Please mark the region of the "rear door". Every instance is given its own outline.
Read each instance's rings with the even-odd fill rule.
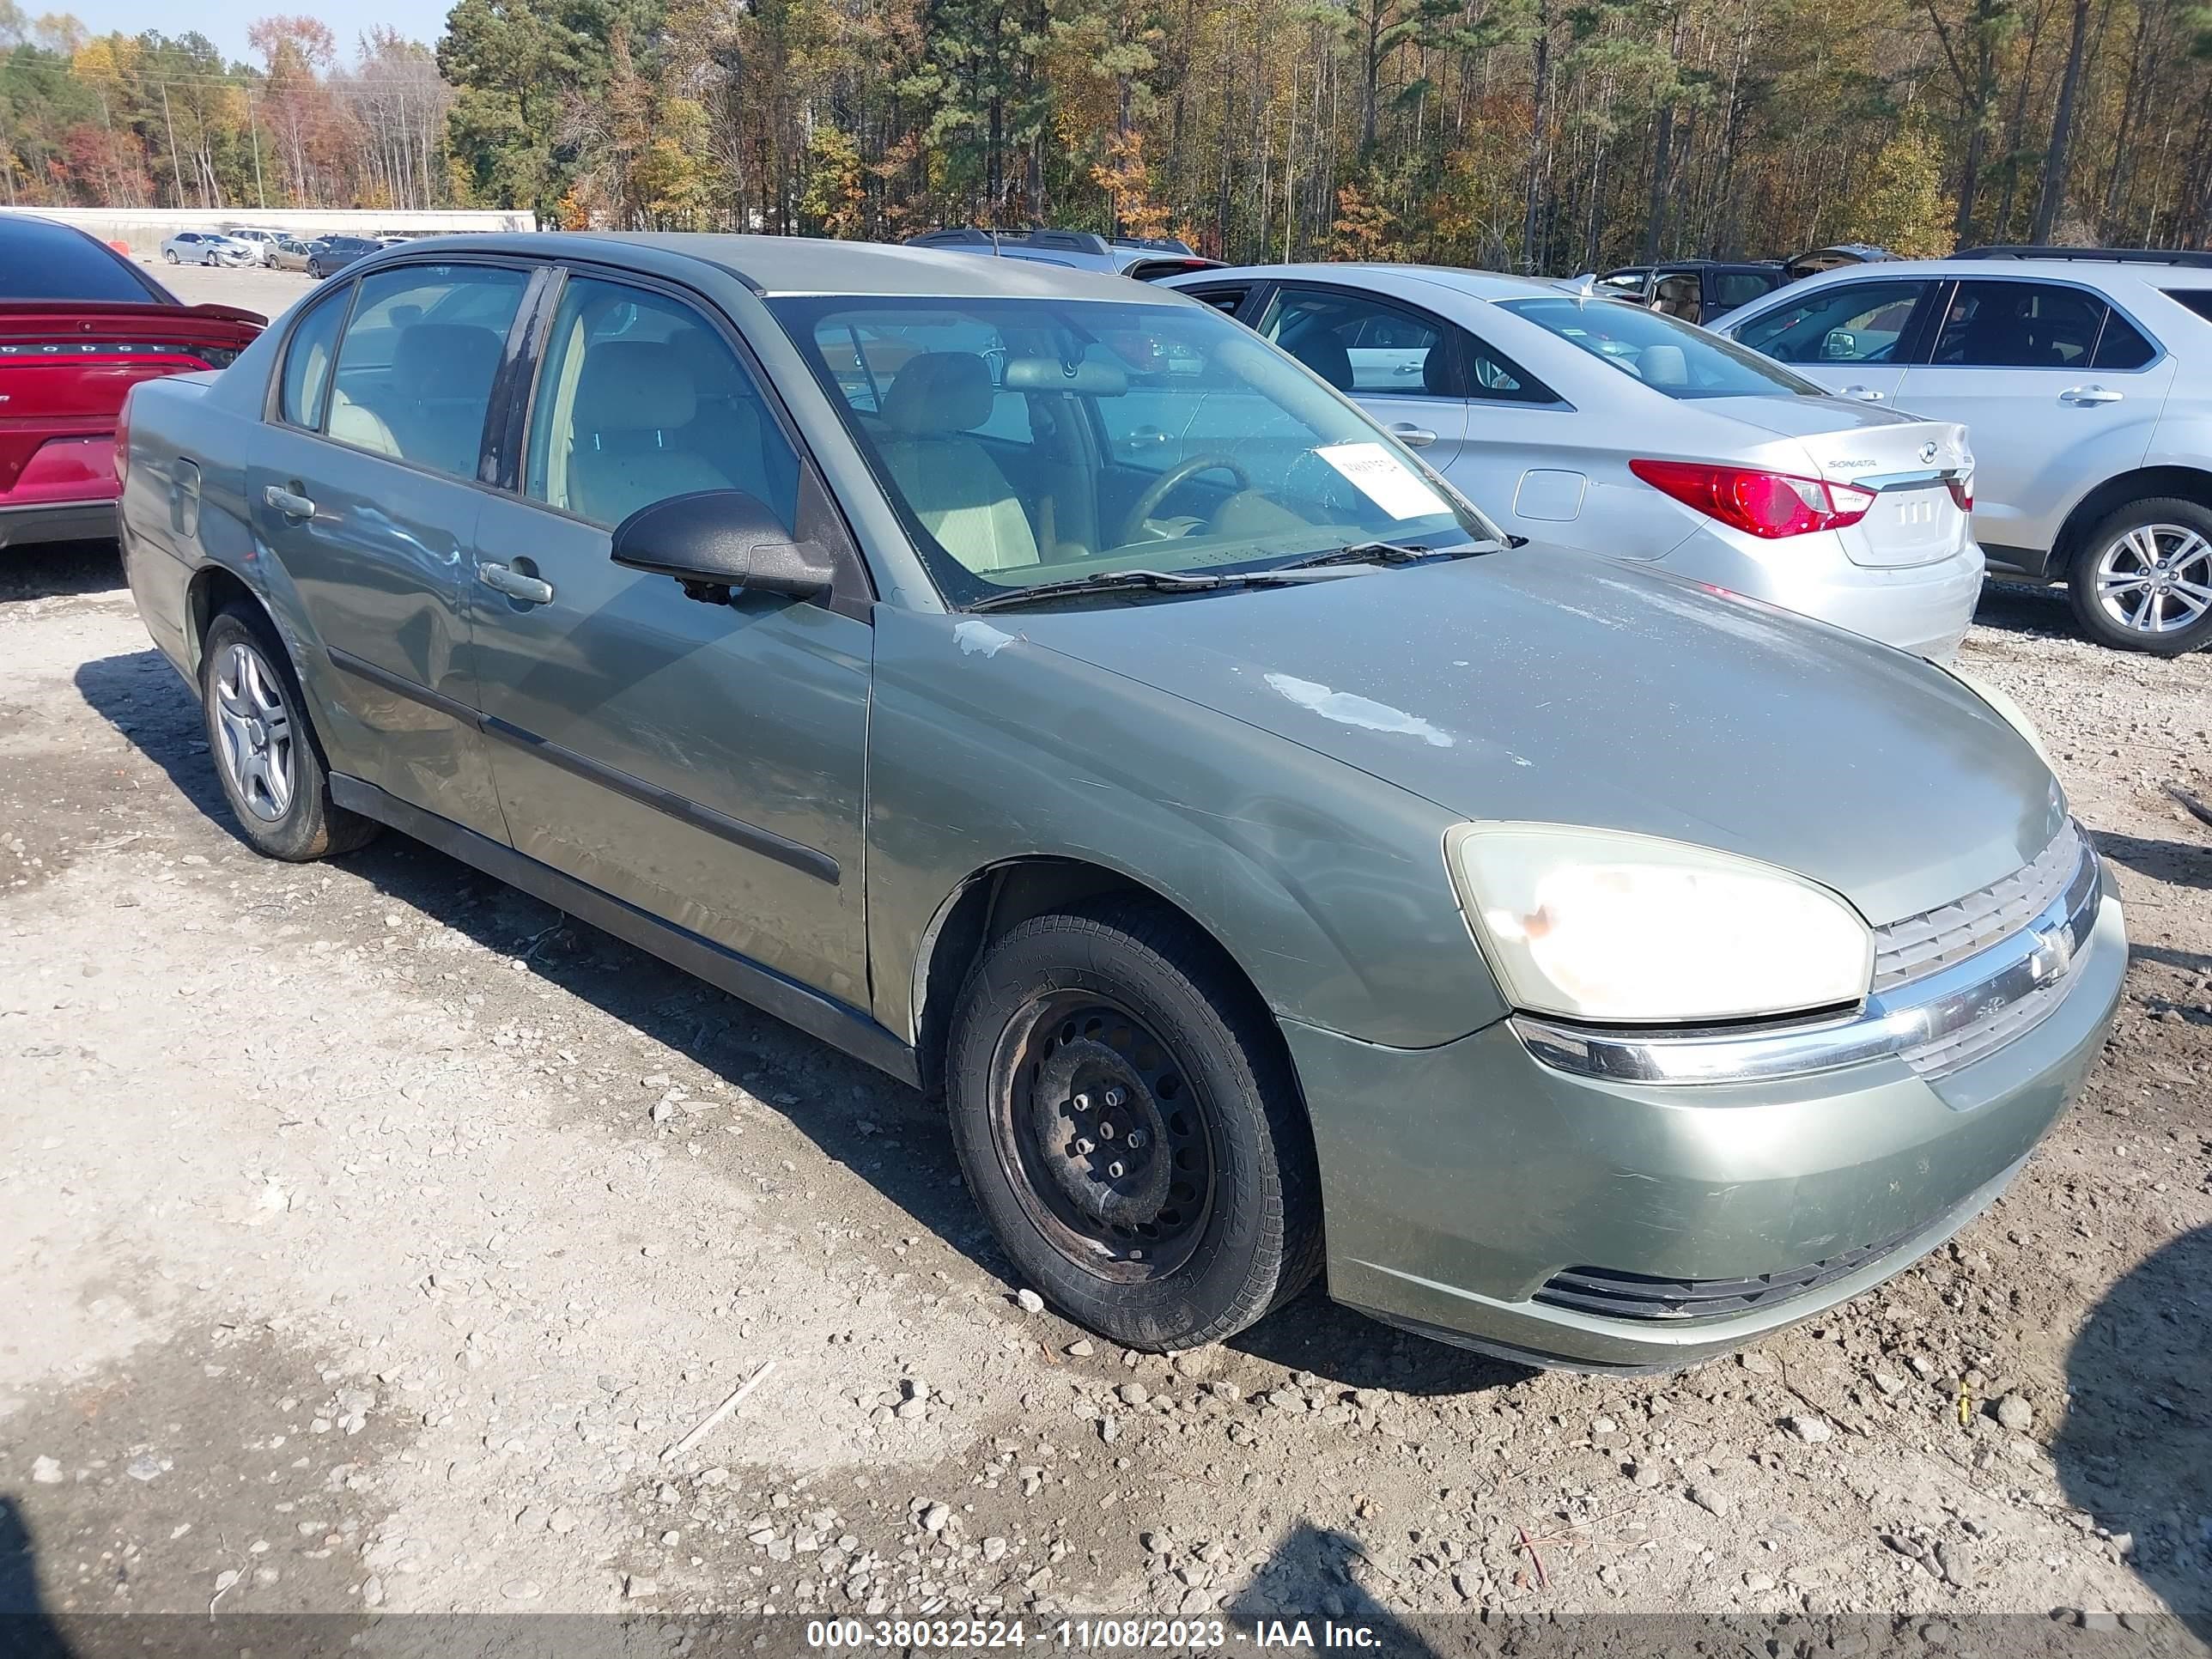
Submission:
[[[257,533],[285,568],[335,672],[327,678],[344,728],[335,743],[368,783],[496,841],[507,839],[477,718],[477,690],[465,609],[474,577],[471,552],[488,490],[477,482],[490,399],[533,270],[524,264],[459,262],[392,267],[317,295],[290,331],[267,422],[247,474],[248,508]]]
[[[1406,446],[1420,451],[1431,466],[1448,473],[1459,458],[1467,428],[1467,406],[1450,323],[1416,306],[1346,287],[1286,281],[1279,287],[1255,326],[1261,334],[1355,400]]]
[[[726,489],[752,494],[796,532],[842,538],[822,487],[802,466],[793,430],[730,331],[690,295],[643,280],[577,270],[562,279],[536,367],[518,493],[487,497],[465,572],[499,791],[517,850],[641,910],[849,1006],[868,1006],[861,860],[863,790],[873,631],[861,606],[848,609],[740,592],[726,604],[696,601],[674,580],[613,563],[611,529],[637,509],[676,495]],[[849,364],[856,386],[889,369],[877,353]]]
[[[1732,320],[1721,330],[1742,344],[1789,365],[1807,378],[1840,395],[1877,404],[1893,402],[1905,375],[1905,368],[1942,284],[1932,278],[1871,278],[1799,290],[1740,322]]]
[[[2093,484],[2142,465],[2173,377],[2174,363],[2148,333],[2088,287],[2056,281],[1970,277],[1959,280],[1943,301],[1928,350],[1907,369],[1895,401],[1906,410],[1967,426],[1976,454],[1974,532],[2008,562],[2018,562],[2009,550],[2048,550],[2069,507]]]

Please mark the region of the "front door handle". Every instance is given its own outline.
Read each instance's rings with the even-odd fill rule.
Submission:
[[[503,563],[481,562],[477,567],[478,580],[485,586],[524,603],[539,605],[550,603],[556,595],[551,585],[538,578],[517,573]]]
[[[1871,403],[1882,401],[1885,395],[1881,390],[1861,385],[1854,385],[1844,388],[1844,396]]]
[[[2089,386],[2069,388],[2059,393],[2059,402],[2075,406],[2096,406],[2112,404],[2123,400],[2124,393],[2094,384]]]
[[[1411,448],[1425,448],[1437,442],[1437,434],[1434,431],[1419,427],[1408,421],[1391,424],[1388,430],[1402,443]]]
[[[272,484],[264,487],[264,502],[289,519],[312,519],[316,512],[316,504],[313,500],[293,490]]]

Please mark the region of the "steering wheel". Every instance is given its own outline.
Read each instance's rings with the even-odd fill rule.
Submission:
[[[1142,533],[1145,522],[1174,489],[1194,477],[1214,470],[1226,471],[1234,477],[1240,490],[1251,489],[1249,476],[1235,459],[1218,454],[1195,455],[1167,470],[1145,490],[1122,522],[1116,545],[1131,545]]]

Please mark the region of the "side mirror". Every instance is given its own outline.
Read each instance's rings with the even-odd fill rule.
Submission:
[[[612,534],[612,560],[627,568],[676,579],[691,599],[726,604],[732,590],[769,592],[800,599],[817,599],[831,592],[835,573],[831,555],[815,543],[797,541],[764,503],[742,490],[713,490],[669,497],[639,509],[617,526]]]

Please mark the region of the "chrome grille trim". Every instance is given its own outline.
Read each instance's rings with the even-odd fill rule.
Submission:
[[[1875,929],[1875,952],[1871,990],[1881,994],[1972,956],[2019,932],[2067,890],[2080,864],[2084,841],[2070,819],[2041,854],[2008,877],[1942,906]]]
[[[1666,1085],[1731,1083],[1808,1075],[1887,1057],[1899,1058],[1930,1082],[1948,1075],[2029,1030],[2058,1006],[2075,980],[2074,969],[2093,938],[2102,896],[2101,867],[2092,844],[2076,830],[2065,840],[2075,854],[2059,891],[1997,941],[1964,958],[1872,995],[1850,1013],[1787,1024],[1730,1029],[1602,1030],[1516,1013],[1509,1022],[1534,1057],[1553,1069],[1616,1081]]]

